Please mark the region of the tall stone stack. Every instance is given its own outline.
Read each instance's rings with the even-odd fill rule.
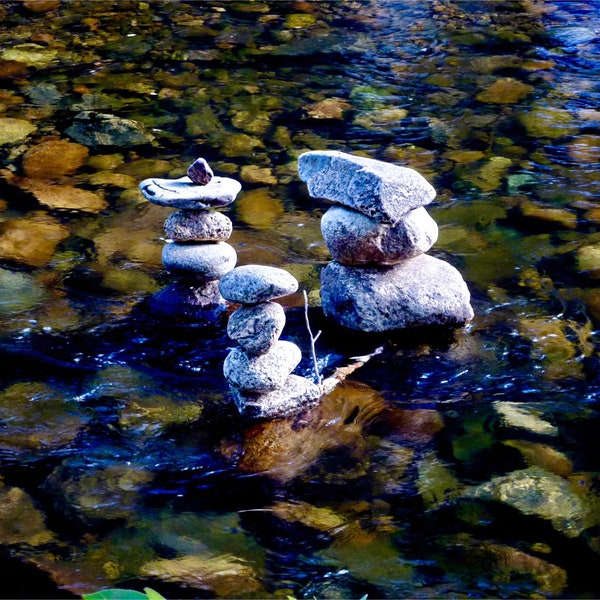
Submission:
[[[322,235],[334,260],[321,271],[321,297],[324,314],[341,325],[354,330],[377,332],[423,326],[462,326],[473,318],[469,291],[460,273],[449,263],[426,254],[437,240],[439,228],[424,207],[432,202],[436,194],[434,189],[416,170],[337,151],[311,151],[300,155],[297,170],[312,197],[330,200],[335,203],[323,216],[321,223]]]
[[[191,317],[206,316],[209,322],[214,319],[214,313],[204,314],[209,307],[224,307],[225,303],[219,292],[218,283],[222,276],[236,266],[237,254],[234,248],[226,242],[232,233],[232,223],[228,216],[214,209],[232,204],[241,189],[241,184],[234,179],[214,176],[212,170],[204,158],[198,158],[188,169],[186,176],[178,179],[149,178],[141,182],[139,187],[145,198],[154,204],[179,209],[168,217],[165,223],[165,231],[168,242],[163,248],[162,261],[166,269],[179,276],[179,280],[154,295],[152,299],[152,306],[160,312]]]
[[[322,395],[319,387],[310,380],[291,373],[301,361],[301,350],[295,343],[279,340],[286,321],[283,307],[272,300],[294,293],[298,287],[298,281],[284,269],[259,265],[247,265],[233,269],[223,276],[219,285],[221,294],[225,299],[242,305],[230,317],[227,328],[228,336],[240,345],[229,352],[224,362],[224,375],[230,386],[235,403],[243,415],[256,418],[269,418],[285,416],[316,401]]]

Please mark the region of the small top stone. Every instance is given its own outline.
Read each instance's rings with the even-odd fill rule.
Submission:
[[[428,204],[435,198],[436,192],[426,179],[415,170],[372,159],[352,155],[338,151],[309,151],[299,156],[298,163],[298,170],[300,178],[307,183],[308,191],[312,197],[330,200],[351,208],[383,223],[395,224],[409,211]]]
[[[225,299],[234,302],[245,304],[255,304],[286,296],[298,290],[298,281],[288,272],[279,268],[260,265],[245,265],[234,269],[223,276],[220,282],[220,292]]]
[[[241,189],[241,184],[236,180],[225,177],[213,177],[207,185],[197,185],[187,176],[177,179],[170,179],[150,178],[143,181],[139,184],[140,189],[145,198],[155,204],[177,208],[202,210],[214,207],[225,206],[232,203]]]
[[[188,167],[187,175],[193,183],[200,185],[207,185],[213,177],[213,171],[205,159],[200,157]]]

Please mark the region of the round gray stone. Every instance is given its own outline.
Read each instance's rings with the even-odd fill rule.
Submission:
[[[195,242],[218,241],[226,241],[231,235],[233,227],[231,219],[223,213],[211,210],[181,210],[171,214],[165,222],[165,232],[168,239],[178,242]]]
[[[245,352],[250,355],[257,355],[265,353],[277,342],[285,325],[286,319],[284,310],[281,305],[273,302],[265,302],[252,305],[242,306],[232,313],[227,326],[227,333],[231,339],[237,341]]]
[[[223,177],[213,177],[207,185],[200,185],[193,183],[189,177],[185,176],[178,179],[170,179],[150,178],[143,181],[139,184],[139,188],[146,199],[155,204],[170,207],[201,210],[216,207],[225,206],[232,203],[241,189],[241,184],[234,179]]]
[[[421,207],[410,211],[395,225],[381,223],[356,211],[340,206],[333,206],[321,218],[321,230],[327,246],[334,260],[347,265],[365,265],[372,264],[391,265],[427,252],[438,239],[438,226],[425,209]]]
[[[378,332],[422,326],[462,326],[473,318],[469,291],[460,273],[451,264],[425,254],[392,266],[376,268],[346,266],[334,261],[321,271],[321,291],[322,307],[325,314],[341,325],[351,329],[369,332]]]
[[[220,281],[220,291],[224,298],[230,301],[245,304],[254,304],[289,295],[297,291],[299,282],[288,272],[279,268],[260,265],[244,265],[231,271]]]
[[[247,354],[240,348],[236,348],[229,353],[224,362],[223,372],[225,377],[230,385],[238,389],[247,391],[264,392],[272,391],[283,387],[286,380],[299,363],[301,359],[301,352],[298,346],[291,342],[281,340],[276,342],[270,350],[258,356],[251,356]]]
[[[184,244],[176,242],[172,242],[165,245],[162,252],[162,260],[164,267],[170,271],[192,273],[200,280],[208,281],[218,279],[235,267],[237,260],[237,253],[232,246],[224,242],[189,244]]]
[[[286,380],[282,388],[266,393],[246,392],[231,386],[232,396],[240,413],[245,417],[270,419],[288,416],[308,408],[319,400],[321,396],[318,386],[311,381],[303,377],[291,374]]]

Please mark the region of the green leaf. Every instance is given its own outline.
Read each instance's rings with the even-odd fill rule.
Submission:
[[[144,592],[146,593],[147,597],[148,600],[166,600],[163,596],[154,590],[148,587],[144,588]]]
[[[143,593],[133,590],[115,588],[111,589],[103,590],[89,594],[83,594],[82,596],[83,600],[148,600],[149,596]],[[152,600],[159,600],[156,598]]]

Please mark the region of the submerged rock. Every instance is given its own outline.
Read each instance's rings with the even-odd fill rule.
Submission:
[[[470,295],[467,287],[459,272],[451,265],[439,259],[424,254],[387,268],[352,268],[332,261],[321,273],[323,311],[326,315],[345,327],[370,332],[376,332],[420,326],[462,326],[473,318],[474,314],[470,304]]]
[[[148,144],[154,140],[154,136],[147,132],[143,125],[135,121],[118,117],[114,115],[98,113],[94,111],[83,111],[74,117],[72,125],[64,131],[67,135],[80,144],[91,147],[114,146],[130,147]]]
[[[77,171],[85,162],[89,153],[88,148],[82,145],[64,140],[50,140],[32,147],[23,157],[23,170],[27,177],[39,179],[56,179],[63,175]]]
[[[32,124],[27,120],[14,118],[0,118],[0,146],[16,143],[23,140],[34,131],[36,130],[36,126]]]
[[[301,179],[307,183],[309,192],[312,197],[328,199],[358,211],[380,222],[395,224],[410,210],[429,204],[436,196],[435,190],[422,175],[410,168],[402,167],[376,160],[352,155],[337,151],[323,151],[308,151],[298,158],[298,172]]]
[[[35,506],[31,497],[22,489],[15,487],[0,488],[0,538],[4,545],[24,544],[30,546],[39,546],[54,541],[55,536],[46,526],[44,522],[44,516]]]

